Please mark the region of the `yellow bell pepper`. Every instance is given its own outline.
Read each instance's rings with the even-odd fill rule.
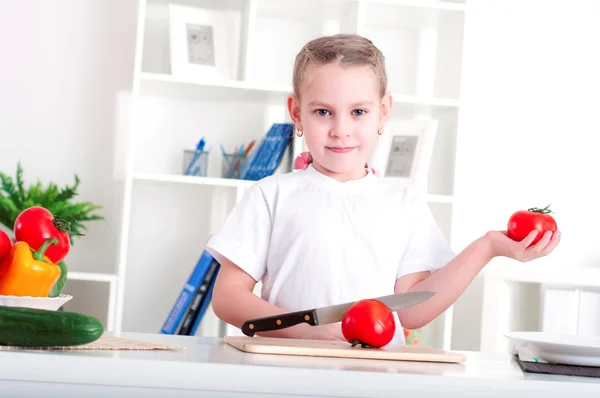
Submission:
[[[9,254],[0,265],[0,295],[28,296],[37,297],[47,297],[53,286],[60,276],[61,270],[59,266],[55,264],[44,255],[50,244],[57,244],[58,240],[54,238],[48,240],[36,251],[32,250],[28,244],[23,241],[19,241],[14,244]]]

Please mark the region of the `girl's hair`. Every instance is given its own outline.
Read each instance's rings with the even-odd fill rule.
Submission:
[[[359,35],[353,34],[336,34],[336,35],[317,38],[307,43],[296,56],[293,73],[293,84],[294,94],[299,97],[301,85],[305,77],[306,71],[311,64],[327,64],[333,62],[339,62],[343,65],[352,66],[366,65],[371,66],[377,77],[380,95],[383,97],[387,89],[387,77],[385,69],[385,59],[381,51],[369,40]]]

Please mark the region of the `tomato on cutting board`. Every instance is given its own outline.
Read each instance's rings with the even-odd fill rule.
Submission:
[[[7,257],[10,252],[12,245],[11,239],[9,237],[4,231],[0,230],[0,263]]]
[[[379,348],[388,344],[392,339],[395,333],[396,326],[393,314],[389,308],[379,301],[371,299],[365,299],[357,302],[350,307],[345,314],[342,320],[342,332],[347,341],[353,344],[352,346],[358,345]]]
[[[531,245],[533,245],[539,241],[546,231],[557,232],[557,224],[554,218],[550,215],[551,211],[547,205],[544,209],[534,208],[530,208],[527,210],[520,210],[511,215],[508,222],[507,234],[512,240],[520,241],[524,239],[528,234],[534,230],[538,230],[538,234],[533,241]]]
[[[47,239],[54,238],[58,239],[58,244],[49,246],[45,254],[52,262],[56,264],[64,259],[70,250],[70,237],[68,233],[69,223],[65,220],[58,217],[54,217],[50,211],[43,207],[37,206],[33,206],[24,210],[17,216],[14,226],[14,232],[16,240],[27,242],[33,250],[38,250]]]

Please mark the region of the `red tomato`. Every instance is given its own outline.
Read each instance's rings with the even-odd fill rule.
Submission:
[[[367,299],[358,301],[347,310],[342,320],[342,332],[347,341],[351,342],[353,346],[359,344],[363,346],[367,346],[379,348],[388,344],[394,336],[396,327],[392,311],[382,303],[376,300]]]
[[[12,243],[10,238],[9,237],[4,231],[0,230],[0,263],[7,257],[12,247]]]
[[[534,230],[538,230],[538,234],[532,243],[532,245],[538,242],[546,231],[557,232],[557,224],[555,220],[550,214],[549,205],[545,208],[541,209],[535,208],[531,208],[527,210],[521,210],[514,213],[509,219],[507,233],[510,238],[517,241],[523,240],[528,234]]]
[[[57,245],[50,245],[44,254],[55,264],[63,260],[70,250],[70,242],[68,233],[64,230],[65,224],[63,220],[59,218],[55,218],[50,211],[43,207],[35,206],[26,209],[18,215],[14,225],[14,232],[16,240],[27,242],[33,250],[38,250],[41,245],[49,238],[55,238],[59,241]]]

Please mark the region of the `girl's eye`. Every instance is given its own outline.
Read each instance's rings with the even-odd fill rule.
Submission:
[[[366,110],[362,109],[357,109],[353,111],[355,116],[360,116],[366,113]]]
[[[314,113],[316,113],[320,116],[327,116],[329,113],[330,112],[324,109],[318,109],[314,111],[316,112]]]

